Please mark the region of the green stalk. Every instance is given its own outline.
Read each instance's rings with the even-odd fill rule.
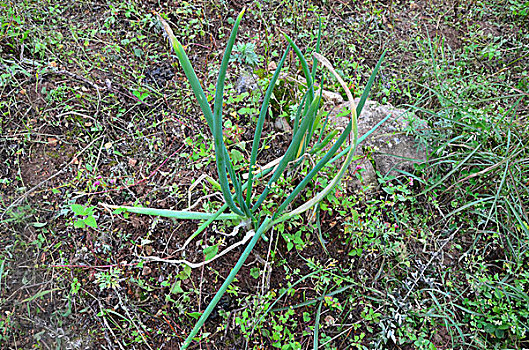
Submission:
[[[305,78],[306,78],[307,86],[309,89],[309,93],[308,98],[306,102],[306,107],[309,106],[310,101],[314,100],[314,91],[312,75],[308,67],[308,64],[304,56],[299,48],[290,37],[286,34],[284,34],[285,37],[294,50],[300,61]]]
[[[121,209],[131,213],[165,217],[170,218],[182,219],[189,220],[208,220],[214,218],[213,220],[233,220],[241,217],[236,214],[230,213],[226,214],[208,213],[198,212],[182,211],[163,209],[158,209],[141,207],[119,206],[108,206],[106,207],[117,209]]]
[[[264,123],[268,110],[270,100],[273,90],[285,61],[290,50],[290,44],[286,50],[276,69],[265,94],[257,123],[253,141],[250,161],[248,179],[248,183],[246,199],[246,203],[247,207],[251,207],[251,195],[253,183],[253,172],[256,162],[257,154],[261,138],[262,131]]]
[[[316,204],[323,200],[330,192],[339,182],[345,173],[353,158],[356,148],[357,147],[351,147],[351,148],[347,155],[346,159],[337,175],[333,179],[323,190],[314,197],[299,207],[292,211],[283,215],[274,221],[274,223],[282,222],[302,213],[309,209]],[[280,212],[276,213],[280,215]]]
[[[316,53],[320,53],[321,36],[322,32],[322,21],[320,16],[318,23],[318,33],[316,46],[315,51]],[[314,57],[313,58],[312,75],[312,80],[314,81],[316,74],[318,64],[318,60]],[[322,90],[323,88],[323,81],[320,87]]]
[[[277,210],[272,219],[274,219],[280,215],[283,211],[295,198],[299,193],[312,179],[329,161],[346,139],[351,131],[351,121],[335,143],[331,148],[325,155],[307,175],[303,179],[296,187],[293,191],[281,205]]]
[[[308,96],[303,110],[308,112],[302,114],[304,119],[310,114],[309,112],[310,106],[314,98],[314,86],[313,82],[312,73],[308,68],[308,64],[304,56],[299,48],[288,35],[284,34],[286,39],[293,48],[300,61],[302,68],[304,74],[306,79],[308,89]],[[299,147],[297,151],[298,156],[304,151],[304,147],[306,139],[305,137],[302,144]],[[297,130],[297,125],[298,121],[294,125],[294,134]]]
[[[202,326],[209,316],[234,279],[246,260],[262,234],[270,228],[271,218],[266,218],[261,225],[243,252],[234,268],[232,269],[230,273],[201,316],[190,333],[185,340],[180,349],[182,350],[186,349],[191,343],[193,339],[197,334]]]
[[[223,142],[227,162],[226,163],[228,172],[231,179],[235,179],[235,181],[232,181],[235,189],[235,195],[238,202],[241,206],[241,210],[244,212],[247,217],[251,217],[252,215],[243,199],[243,192],[242,188],[240,184],[241,183],[240,178],[235,172],[234,168],[233,168],[231,160]],[[230,193],[231,195],[231,190]]]
[[[256,210],[262,203],[266,198],[271,189],[271,187],[283,173],[283,172],[290,161],[295,157],[297,152],[304,137],[306,131],[310,125],[312,118],[311,118],[315,113],[319,105],[319,100],[314,99],[312,103],[307,116],[303,120],[301,125],[299,129],[295,135],[284,156],[279,163],[274,173],[268,183],[263,192],[259,197],[257,201],[252,208],[252,212]]]
[[[228,205],[233,212],[242,216],[246,215],[235,204],[232,198],[228,183],[226,170],[227,168],[234,184],[239,203],[242,202],[242,192],[237,178],[234,174],[233,168],[223,141],[222,124],[222,105],[224,84],[227,68],[239,25],[244,13],[244,8],[238,17],[229,39],[219,73],[216,89],[214,108],[214,112],[212,112],[206,97],[197,76],[183,47],[174,35],[172,30],[165,20],[158,16],[159,19],[162,24],[190,84],[208,125],[214,137],[215,145],[217,169],[219,176],[219,181],[223,195]]]
[[[321,311],[323,303],[323,299],[319,304],[316,314],[314,330],[313,347],[314,350],[317,350],[319,346],[319,329],[320,323]],[[324,295],[326,292],[325,290]]]
[[[302,146],[302,151],[297,153],[304,154],[306,150],[306,149],[310,143],[311,140],[314,132],[314,129],[316,125],[316,121],[314,121],[310,126],[307,135],[306,139],[303,145]],[[319,101],[320,100],[321,102],[323,91],[323,87],[320,87]],[[322,84],[323,86],[323,82],[322,80]]]
[[[338,133],[338,130],[334,129],[336,130],[332,130],[322,141],[315,144],[310,152],[310,154],[314,154],[317,153],[323,149]]]
[[[214,214],[163,210],[158,209],[125,207],[128,211],[132,212],[171,217],[208,220],[187,240],[192,240],[195,236],[215,219],[236,219],[242,216],[251,218],[257,230],[228,276],[180,348],[185,350],[191,343],[239,271],[260,237],[276,223],[296,215],[320,202],[341,179],[352,160],[358,143],[357,116],[360,112],[373,82],[374,76],[380,67],[384,54],[379,60],[362,96],[358,108],[354,108],[354,102],[351,94],[346,85],[327,60],[318,54],[321,37],[321,19],[320,21],[318,38],[311,72],[303,55],[294,42],[285,35],[289,45],[269,85],[260,113],[252,147],[248,180],[243,186],[235,172],[223,139],[222,110],[225,79],[230,56],[244,11],[239,14],[230,36],[222,61],[217,81],[213,112],[210,107],[197,77],[187,56],[165,21],[161,20],[203,112],[214,138],[217,170],[219,177],[219,182],[226,204]],[[346,129],[316,167],[310,171],[287,199],[278,209],[272,218],[268,217],[259,225],[259,216],[251,214],[258,209],[266,198],[272,186],[283,173],[290,161],[309,144],[313,131],[316,115],[321,99],[314,96],[314,81],[318,61],[328,68],[336,77],[347,93],[351,106],[351,120]],[[299,59],[307,82],[307,91],[299,107],[294,127],[294,136],[285,154],[279,163],[263,192],[249,211],[253,181],[258,175],[253,174],[264,121],[268,108],[270,97],[290,47],[292,47]],[[354,141],[348,148],[346,160],[338,173],[323,191],[297,209],[278,218],[295,197],[323,167],[334,161],[333,156],[345,141],[351,131],[354,136]],[[228,181],[228,173],[234,186],[235,194],[231,193]],[[234,214],[221,214],[228,206]],[[247,191],[246,200],[242,197],[246,186]],[[332,137],[325,140],[321,146],[330,141]],[[235,204],[234,197],[236,198],[240,208]]]
[[[360,144],[379,127],[389,119],[392,115],[393,114],[388,114],[385,118],[378,123],[369,131],[361,137],[358,140],[358,144]],[[329,165],[333,163],[347,153],[351,149],[352,145],[350,145],[345,148],[328,162]],[[417,180],[420,182],[423,180]],[[413,175],[408,175],[411,176],[415,176]]]
[[[299,121],[300,121],[303,110],[304,105],[308,95],[308,90],[304,95],[301,102],[298,107],[296,111],[296,115],[293,124],[293,134],[297,134],[296,133],[299,127]]]
[[[315,126],[317,125],[315,121],[311,126],[308,133],[305,141],[302,146],[302,149],[297,154],[304,154],[312,138]],[[320,53],[320,48],[322,28],[322,22],[320,16],[318,23],[318,33],[315,51],[316,53]],[[311,77],[313,82],[315,82],[316,72],[317,72],[318,60],[313,56],[313,64],[311,72]],[[323,91],[324,79],[322,78],[320,85],[320,101],[322,96]],[[322,128],[322,133],[324,131]],[[301,163],[301,161],[297,164]],[[307,104],[306,107],[307,109]]]
[[[228,207],[226,203],[207,220],[201,224],[197,230],[188,238],[180,250],[184,250],[190,242],[206,228],[222,214]],[[256,179],[261,177],[267,174],[274,169],[270,168],[256,174],[255,177]],[[250,185],[248,181],[242,185],[242,192]],[[252,218],[253,222],[255,218]]]
[[[236,37],[239,25],[245,10],[243,9],[237,18],[226,47],[220,69],[217,81],[213,115],[213,132],[215,148],[217,170],[224,199],[232,211],[238,215],[245,216],[245,214],[238,208],[233,200],[230,189],[227,176],[227,168],[231,178],[234,185],[237,197],[240,205],[246,205],[242,201],[242,192],[226,149],[223,137],[222,112],[223,96],[224,86],[228,64],[231,53]]]
[[[214,124],[212,111],[200,83],[188,57],[182,45],[176,38],[171,28],[163,18],[159,14],[158,17],[172,45],[174,51],[177,56],[179,61],[190,84],[208,125],[212,134]]]
[[[190,236],[188,238],[184,244],[179,250],[184,250],[191,241],[205,229],[223,213],[228,207],[229,206],[225,203],[212,216],[201,224],[195,232]]]
[[[353,142],[347,154],[347,157],[338,173],[324,189],[314,197],[306,202],[296,209],[289,212],[276,219],[275,219],[286,207],[287,201],[293,201],[293,195],[297,195],[302,188],[300,185],[304,186],[308,183],[307,178],[316,174],[311,171],[307,177],[296,187],[297,193],[293,192],[281,206],[274,216],[274,223],[282,222],[302,213],[310,208],[324,199],[339,182],[345,173],[354,156],[358,143],[357,111],[361,112],[362,109],[373,82],[376,74],[380,68],[386,52],[384,52],[378,62],[370,78],[362,96],[359,105],[355,108],[353,97],[346,84],[336,72],[328,60],[318,54],[313,55],[334,74],[347,94],[351,107],[351,120],[346,130],[351,126],[353,134]],[[333,156],[328,152],[324,158]],[[345,130],[340,137],[339,140],[346,134]],[[333,147],[337,145],[338,140]],[[382,123],[378,123],[377,127]],[[374,131],[373,128],[370,132]]]

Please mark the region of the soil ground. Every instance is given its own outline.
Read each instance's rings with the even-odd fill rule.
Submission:
[[[373,89],[372,97],[384,103],[403,106],[427,91],[427,86],[416,84],[422,75],[424,42],[442,43],[448,53],[473,55],[472,47],[491,49],[491,60],[476,52],[474,72],[492,76],[510,66],[527,67],[529,59],[517,46],[528,43],[526,26],[509,18],[497,17],[476,1],[211,1],[191,2],[25,1],[0,7],[1,12],[11,8],[0,41],[1,54],[0,179],[0,275],[2,348],[23,349],[178,348],[237,260],[244,246],[200,268],[189,270],[180,265],[146,262],[142,256],[180,259],[182,245],[200,223],[145,216],[116,214],[102,208],[101,203],[181,210],[198,201],[197,211],[214,211],[222,202],[221,195],[203,196],[216,192],[207,181],[191,187],[203,174],[217,178],[210,136],[187,82],[158,25],[154,12],[165,14],[177,37],[182,41],[209,97],[235,14],[248,7],[240,29],[240,43],[254,43],[258,62],[252,69],[265,77],[269,63],[278,59],[286,45],[282,32],[291,35],[304,51],[315,46],[318,15],[325,19],[321,51],[332,61],[359,95],[382,51],[388,49],[387,59]],[[273,348],[275,331],[305,349],[312,346],[316,311],[329,279],[336,282],[334,290],[344,287],[356,290],[327,299],[320,321],[328,348],[375,347],[374,328],[380,331],[380,309],[397,298],[401,309],[410,308],[406,285],[419,284],[424,287],[429,281],[418,274],[450,273],[450,281],[462,277],[467,266],[460,253],[473,244],[471,237],[461,236],[444,245],[437,240],[450,237],[458,220],[440,225],[436,207],[420,196],[418,204],[394,204],[399,212],[407,210],[411,218],[405,229],[397,227],[390,195],[378,189],[366,196],[351,193],[346,180],[336,197],[350,200],[329,199],[319,218],[326,245],[320,245],[309,214],[270,233],[270,241],[260,241],[237,276],[237,280],[202,329],[203,339],[191,348],[212,349]],[[231,124],[225,133],[231,150],[238,146],[246,158],[256,123],[240,109],[249,106],[258,109],[259,101],[247,96],[226,105]],[[386,236],[358,257],[351,253],[356,246],[349,234],[360,231],[369,239],[368,225],[350,228],[352,214],[369,221],[372,214]],[[203,247],[220,242],[218,231],[230,231],[234,225],[215,224],[208,228],[186,250],[187,261],[203,261]],[[264,135],[268,146],[260,155],[260,165],[275,159],[285,151],[291,136],[266,124]],[[256,321],[243,311],[259,311],[258,304],[270,304],[277,299],[276,309],[302,305],[283,317],[280,309],[247,339],[243,325]],[[443,323],[426,323],[429,341],[438,349],[452,348],[452,335]],[[253,67],[244,64],[244,56],[230,64],[228,93],[234,94],[237,77]],[[388,341],[387,348],[422,348],[413,342],[399,344]],[[502,253],[492,244],[484,257],[489,262]],[[78,221],[94,217],[97,227],[79,227]],[[83,215],[74,215],[71,204],[80,204],[89,210]],[[528,80],[519,70],[513,69],[510,81]],[[224,247],[241,240],[241,235],[223,239]],[[291,75],[298,74],[293,56],[288,62]],[[388,205],[381,213],[368,206]],[[277,298],[295,283],[287,298]],[[527,114],[527,104],[520,104],[520,115]],[[522,85],[512,87],[514,92],[525,89]],[[289,102],[277,101],[278,110]],[[293,237],[302,231],[301,243]],[[458,318],[462,310],[454,310],[453,317]],[[316,277],[303,278],[317,270]],[[393,253],[384,255],[390,245]]]

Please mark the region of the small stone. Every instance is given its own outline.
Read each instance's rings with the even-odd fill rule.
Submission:
[[[292,131],[292,129],[285,119],[280,117],[278,117],[274,122],[274,126],[276,130],[284,132],[288,132]]]
[[[259,78],[256,74],[252,74],[244,73],[239,78],[237,82],[236,89],[238,94],[241,94],[245,92],[250,92],[257,88],[257,82]]]
[[[142,270],[142,274],[143,276],[147,276],[147,275],[151,274],[152,270],[150,267],[146,266],[144,266]]]
[[[52,137],[48,137],[50,138],[47,138],[48,142],[48,146],[53,147],[57,146],[58,142],[58,139]]]
[[[323,90],[322,95],[323,99],[328,102],[334,105],[337,105],[343,103],[344,101],[343,97],[340,94],[325,90]],[[314,95],[319,95],[319,91],[318,91],[314,93],[316,94]]]
[[[324,320],[325,320],[326,325],[330,326],[335,324],[335,318],[333,316],[329,315],[327,315]]]

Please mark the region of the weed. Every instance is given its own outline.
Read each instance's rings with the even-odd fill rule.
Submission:
[[[72,204],[71,209],[76,217],[81,217],[74,221],[74,227],[79,228],[91,227],[92,228],[97,228],[97,223],[94,214],[95,206],[87,207],[77,204]]]
[[[243,43],[237,44],[234,48],[234,53],[231,60],[235,60],[241,64],[245,64],[252,67],[258,65],[260,60],[258,56],[255,52],[256,44],[251,42],[249,43]]]
[[[96,273],[94,282],[98,285],[101,290],[108,289],[106,288],[115,289],[120,287],[120,283],[121,279],[122,271],[120,268],[116,268],[112,267],[108,271],[104,271]]]

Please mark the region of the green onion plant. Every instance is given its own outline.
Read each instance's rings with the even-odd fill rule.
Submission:
[[[208,317],[235,277],[261,236],[279,222],[285,221],[310,209],[323,200],[340,181],[352,161],[358,144],[382,123],[377,124],[371,131],[359,138],[358,134],[357,121],[384,56],[382,55],[369,79],[358,105],[354,105],[353,97],[345,84],[326,59],[319,54],[321,35],[321,24],[311,70],[304,55],[292,39],[285,34],[288,45],[272,77],[263,99],[255,130],[247,176],[242,177],[235,171],[223,138],[223,96],[227,69],[239,26],[244,13],[244,9],[238,16],[228,41],[220,67],[212,109],[182,44],[176,39],[169,25],[158,15],[160,21],[171,43],[173,49],[191,86],[214,140],[218,179],[225,203],[216,213],[205,213],[132,207],[118,207],[123,210],[139,214],[158,215],[182,219],[206,220],[186,243],[204,229],[214,220],[228,220],[237,218],[250,221],[255,233],[223,284],[209,304],[180,348],[185,350],[191,343]],[[299,166],[315,131],[318,111],[320,107],[321,93],[315,93],[314,84],[318,62],[326,67],[336,78],[344,89],[351,104],[351,117],[348,125],[321,159],[304,177],[272,215],[263,218],[261,208],[275,184],[289,165]],[[273,90],[290,49],[294,51],[300,62],[306,82],[306,92],[294,122],[292,139],[285,153],[276,166],[260,172],[256,171],[257,154],[261,143],[261,135]],[[325,188],[297,208],[291,209],[290,204],[319,172],[324,167],[345,154],[345,159],[339,170]],[[255,181],[267,174],[271,175],[263,191],[259,194],[255,193]],[[327,137],[321,142],[321,133],[312,149],[321,152],[325,145],[331,142],[332,137]],[[352,132],[352,143],[336,157],[337,152]],[[228,208],[231,213],[224,213]]]

